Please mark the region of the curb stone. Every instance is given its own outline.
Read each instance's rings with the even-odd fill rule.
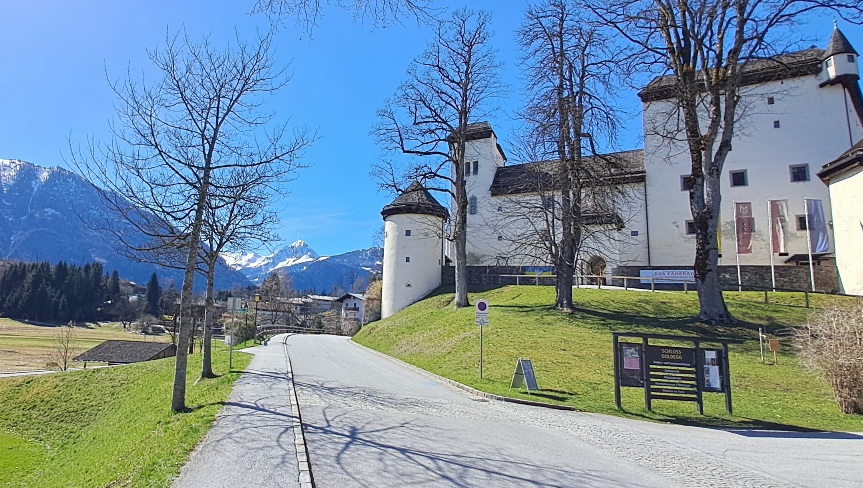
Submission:
[[[487,399],[499,401],[552,409],[570,411],[578,411],[576,408],[569,406],[536,401],[513,398],[485,392],[476,389],[463,384],[428,371],[406,362],[402,360],[386,354],[356,342],[351,339],[350,343],[367,350],[382,357],[407,367],[421,374],[431,378],[437,381],[463,390],[475,396]]]
[[[309,459],[297,394],[294,382],[294,376],[291,362],[287,347],[287,339],[294,334],[289,334],[284,338],[283,345],[285,354],[292,412],[294,418],[293,423],[294,441],[296,453],[298,470],[299,471],[298,480],[301,488],[315,488],[314,480]]]

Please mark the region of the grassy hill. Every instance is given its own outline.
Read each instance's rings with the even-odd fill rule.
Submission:
[[[218,378],[195,383],[200,369],[200,355],[192,355],[189,360],[187,400],[192,412],[174,415],[169,411],[175,359],[167,359],[126,366],[33,376],[0,379],[0,487],[161,487],[168,486],[194,447],[208,430],[239,374],[249,363],[250,355],[234,354],[234,371]],[[227,371],[227,351],[218,342],[214,347],[214,369],[218,373]]]
[[[554,287],[510,286],[472,294],[469,299],[485,298],[491,303],[489,325],[484,331],[484,379],[479,379],[478,333],[472,308],[452,310],[452,293],[438,293],[385,320],[366,326],[354,337],[355,341],[480,390],[506,396],[564,404],[585,411],[709,425],[771,427],[795,427],[863,432],[863,417],[840,414],[826,382],[801,367],[789,339],[783,339],[777,365],[761,363],[758,341],[758,326],[765,327],[768,333],[788,333],[788,328],[804,324],[811,310],[802,306],[803,295],[771,294],[769,304],[763,303],[763,293],[726,293],[729,309],[742,323],[736,328],[715,328],[693,321],[698,309],[695,293],[657,293],[615,290],[575,290],[574,300],[580,311],[567,315],[549,308],[554,301]],[[730,364],[735,416],[725,415],[723,395],[705,393],[705,417],[699,416],[693,403],[654,401],[654,413],[645,411],[642,389],[623,388],[623,413],[614,407],[612,337],[614,331],[740,338],[748,342],[730,347]],[[508,389],[518,357],[531,357],[541,391],[528,395],[522,391]],[[813,304],[823,304],[829,297],[813,297]]]

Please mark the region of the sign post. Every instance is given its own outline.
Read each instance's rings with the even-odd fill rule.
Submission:
[[[480,353],[479,360],[479,378],[483,379],[483,328],[488,325],[489,309],[489,305],[487,301],[483,299],[479,299],[475,305],[476,315],[476,324],[479,328],[479,349]]]

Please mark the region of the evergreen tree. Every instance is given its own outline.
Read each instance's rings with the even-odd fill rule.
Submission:
[[[157,317],[161,316],[159,305],[162,293],[156,273],[154,271],[147,285],[147,290],[146,294],[147,302],[147,306],[146,313],[150,314]]]
[[[120,289],[120,285],[119,274],[115,269],[110,276],[108,280],[107,293],[107,299],[113,301],[117,300],[121,296]]]

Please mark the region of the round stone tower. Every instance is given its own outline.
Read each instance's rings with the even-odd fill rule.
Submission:
[[[418,182],[414,182],[405,192],[383,208],[381,214],[385,222],[385,233],[381,307],[381,318],[388,317],[425,296],[441,284],[441,267],[443,263],[443,240],[444,224],[448,217],[448,211]]]
[[[857,59],[858,54],[843,33],[835,25],[831,37],[823,55],[825,72],[827,78],[825,84],[830,84],[856,82],[859,78],[859,73]]]

